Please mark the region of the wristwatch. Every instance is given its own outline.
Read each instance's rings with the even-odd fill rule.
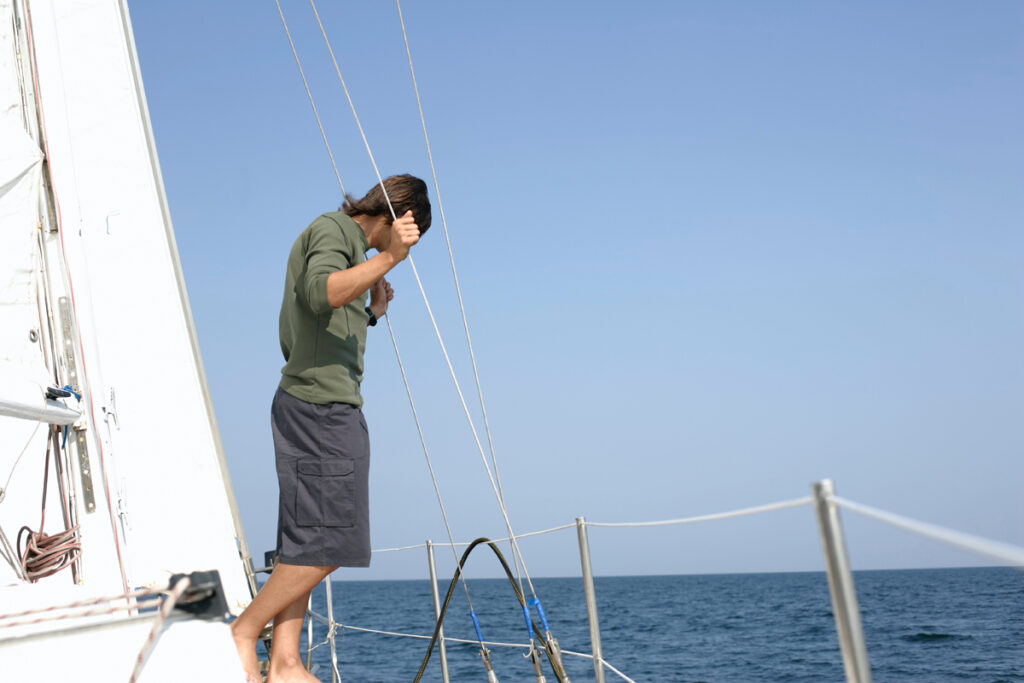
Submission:
[[[374,326],[377,324],[378,320],[374,313],[373,313],[369,307],[366,307],[365,310],[368,316],[368,323],[367,321],[368,326]]]

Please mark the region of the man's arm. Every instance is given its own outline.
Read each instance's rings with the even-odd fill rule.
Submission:
[[[327,297],[328,303],[334,308],[339,308],[351,302],[368,290],[398,263],[386,250],[377,254],[358,265],[331,273],[326,280]]]
[[[419,229],[414,220],[410,211],[393,222],[390,228],[390,240],[387,248],[358,265],[331,273],[326,281],[327,299],[332,307],[339,308],[356,299],[368,290],[401,261],[407,257],[409,249],[419,240]]]

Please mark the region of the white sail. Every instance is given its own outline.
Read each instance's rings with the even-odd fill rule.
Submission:
[[[19,65],[12,0],[0,0],[0,401],[16,405],[41,405],[44,400],[43,388],[49,381],[43,346],[39,342],[40,327],[39,300],[40,251],[38,247],[43,155],[27,127],[22,86],[24,75]],[[38,453],[45,449],[46,433],[35,424],[21,419],[0,415],[0,531],[7,529],[12,536],[21,528],[13,523],[31,509],[39,512],[39,491],[37,482],[42,464],[30,466],[27,462],[20,471],[14,467],[23,450]],[[6,562],[0,562],[0,586],[19,577]]]
[[[51,384],[55,358],[46,359],[45,345],[31,340],[30,333],[46,323],[39,290],[48,277],[50,313],[60,328],[61,296],[74,322],[70,343],[83,396],[81,431],[93,482],[94,510],[84,506],[84,490],[75,491],[83,537],[82,572],[77,581],[86,593],[105,593],[128,586],[165,586],[171,573],[219,569],[231,611],[238,612],[252,597],[240,550],[245,548],[202,367],[155,150],[126,6],[117,0],[19,0],[0,0],[0,150],[0,282],[4,283],[0,327],[0,355],[9,372],[36,386]],[[0,503],[0,525],[11,533],[24,524],[37,526],[46,429],[39,431],[16,469],[6,501]],[[0,417],[0,475],[5,476],[34,427],[31,423]],[[0,602],[26,604],[19,596],[15,572],[0,562]],[[72,579],[66,570],[42,582],[65,587]],[[82,467],[77,461],[70,482],[82,489]],[[46,242],[41,259],[38,241]]]

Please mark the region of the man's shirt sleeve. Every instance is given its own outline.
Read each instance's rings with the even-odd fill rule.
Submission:
[[[348,242],[341,228],[336,222],[325,216],[321,216],[311,226],[309,233],[309,241],[306,248],[306,271],[304,293],[311,309],[315,314],[329,313],[332,309],[327,296],[327,280],[330,274],[350,267],[353,256],[352,246]]]

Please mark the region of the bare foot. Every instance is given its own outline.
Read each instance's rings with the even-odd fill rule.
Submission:
[[[303,666],[300,659],[290,659],[286,662],[277,661],[272,658],[268,674],[267,683],[320,683],[318,679],[307,671]]]
[[[259,683],[263,680],[260,672],[258,660],[256,653],[256,639],[243,637],[236,633],[233,622],[232,627],[232,634],[239,657],[248,682],[253,683]]]

